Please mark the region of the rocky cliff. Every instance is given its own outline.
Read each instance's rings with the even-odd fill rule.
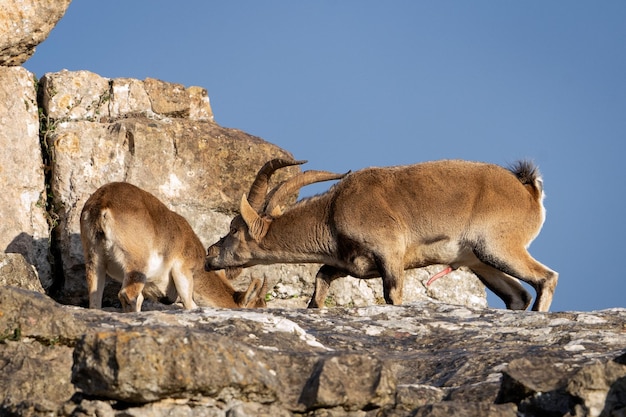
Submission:
[[[271,286],[269,310],[199,309],[188,313],[175,306],[147,303],[145,313],[119,314],[115,285],[110,285],[104,311],[91,311],[77,306],[85,305],[84,267],[78,231],[78,216],[87,197],[99,186],[113,180],[128,180],[156,195],[171,208],[186,217],[205,244],[211,243],[227,230],[229,220],[259,167],[269,158],[292,155],[265,140],[215,123],[206,90],[157,80],[108,79],[87,71],[49,73],[38,79],[21,66],[64,13],[70,1],[13,0],[0,5],[0,173],[0,387],[0,415],[67,416],[354,416],[626,416],[626,310],[559,313],[512,312],[486,309],[484,288],[469,271],[456,271],[427,289],[423,282],[441,267],[410,271],[405,286],[406,305],[398,307],[376,305],[383,299],[380,280],[343,279],[333,283],[329,304],[341,307],[313,311],[300,309],[310,296],[316,265],[279,265],[248,270],[235,285],[246,285],[251,274],[266,276]]]
[[[9,286],[0,289],[0,392],[4,393],[0,413],[11,415],[108,416],[397,416],[626,416],[626,309],[596,312],[542,313],[481,309],[424,301],[398,307],[382,306],[314,310],[292,309],[240,310],[201,309],[190,313],[180,309],[126,314],[59,305],[46,296]]]

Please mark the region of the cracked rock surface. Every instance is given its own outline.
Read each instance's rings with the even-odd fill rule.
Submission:
[[[0,289],[0,390],[6,393],[0,409],[9,413],[39,415],[84,415],[331,416],[432,416],[443,415],[494,416],[622,416],[626,409],[626,309],[591,312],[540,313],[471,308],[425,301],[401,306],[377,306],[357,308],[234,310],[204,308],[192,311],[177,309],[127,314],[63,306],[42,294],[7,286]],[[39,381],[35,384],[16,384],[11,381]]]

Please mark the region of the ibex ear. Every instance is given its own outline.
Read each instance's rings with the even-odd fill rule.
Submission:
[[[266,307],[265,299],[265,295],[267,292],[267,285],[265,277],[262,282],[259,278],[253,278],[247,290],[242,295],[242,307],[248,308],[259,307]]]
[[[273,218],[279,217],[283,214],[282,209],[279,205],[276,205],[272,210],[270,214]]]
[[[240,212],[243,219],[248,227],[248,232],[257,243],[260,242],[267,232],[271,221],[267,219],[261,218],[248,201],[246,195],[244,194],[241,201],[240,208]]]

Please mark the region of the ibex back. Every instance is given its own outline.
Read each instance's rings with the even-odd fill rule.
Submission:
[[[249,267],[255,264],[285,262],[291,263],[310,262],[323,264],[317,275],[315,289],[309,307],[322,307],[332,280],[348,275],[361,278],[382,277],[384,296],[387,303],[402,304],[404,270],[434,264],[450,265],[453,269],[463,266],[469,267],[485,285],[502,298],[508,309],[526,309],[533,299],[517,279],[523,280],[535,288],[538,294],[532,310],[548,311],[559,275],[532,258],[526,249],[539,232],[545,219],[543,185],[537,168],[528,162],[520,162],[509,170],[492,164],[453,160],[445,160],[400,167],[370,168],[349,174],[326,193],[300,201],[282,213],[280,199],[297,188],[315,181],[333,178],[331,174],[309,175],[305,172],[278,186],[265,197],[266,183],[273,170],[300,161],[270,161],[260,172],[247,199],[241,199],[241,214],[232,220],[230,233],[208,249],[205,269]]]
[[[119,296],[124,311],[140,311],[144,296],[172,304],[179,296],[185,309],[197,308],[194,296],[199,305],[217,307],[265,307],[264,294],[265,284],[255,279],[246,292],[236,292],[228,281],[223,271],[204,272],[204,247],[186,219],[169,209],[153,195],[129,183],[115,182],[104,185],[93,193],[87,201],[81,213],[81,238],[85,255],[86,275],[90,308],[101,308],[106,275],[123,284]],[[196,283],[194,292],[194,278]]]

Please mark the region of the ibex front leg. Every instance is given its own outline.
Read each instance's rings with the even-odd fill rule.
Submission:
[[[316,275],[315,282],[315,288],[311,299],[308,305],[308,308],[319,308],[324,307],[327,295],[332,281],[338,278],[344,277],[347,275],[345,271],[340,270],[334,267],[327,265],[323,265]]]
[[[404,267],[400,263],[382,259],[379,258],[375,260],[383,282],[383,295],[387,304],[397,305],[401,305],[403,300]]]
[[[126,273],[122,284],[122,288],[118,294],[124,312],[140,312],[144,298],[142,292],[146,282],[146,275],[137,271],[130,271],[132,272]]]

